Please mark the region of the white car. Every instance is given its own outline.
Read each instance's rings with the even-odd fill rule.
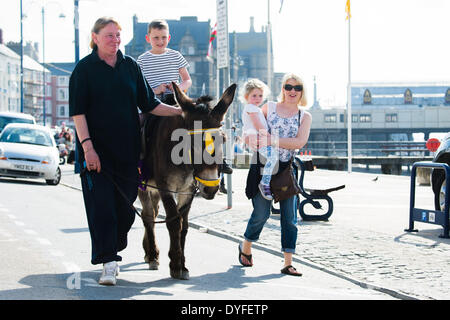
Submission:
[[[23,123],[36,124],[35,118],[32,115],[23,113],[9,112],[0,112],[0,133],[8,123]]]
[[[45,179],[46,183],[50,185],[58,185],[61,179],[61,171],[59,167],[59,151],[50,130],[43,126],[33,124],[15,123],[11,123],[4,128],[0,135],[0,176],[22,178]]]

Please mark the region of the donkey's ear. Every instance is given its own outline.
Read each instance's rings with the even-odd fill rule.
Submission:
[[[237,86],[236,84],[233,84],[227,88],[220,99],[218,103],[211,112],[211,115],[220,121],[222,121],[225,113],[226,113],[234,98],[235,93]]]
[[[172,86],[174,90],[174,93],[176,101],[183,111],[187,111],[192,107],[193,103],[191,99],[182,91],[180,89],[176,83],[174,82],[172,82]]]

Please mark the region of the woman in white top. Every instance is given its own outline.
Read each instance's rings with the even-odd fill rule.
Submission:
[[[278,145],[280,165],[285,164],[295,154],[297,149],[302,148],[308,141],[312,119],[311,114],[299,107],[306,106],[307,102],[302,79],[297,75],[291,73],[285,75],[283,79],[279,102],[269,102],[262,107],[262,111],[267,121],[269,132],[266,136],[260,134],[257,139],[249,137],[245,139],[252,149],[257,149],[269,145]],[[271,206],[271,201],[264,199],[259,192],[255,191],[255,184],[259,183],[260,176],[258,170],[258,165],[252,163],[247,180],[246,195],[252,200],[253,210],[244,235],[245,240],[239,246],[239,261],[244,266],[253,266],[253,261],[251,251],[252,242],[257,241],[265,223],[270,216]],[[280,201],[281,245],[281,250],[284,255],[284,266],[281,270],[282,273],[295,276],[302,276],[292,265],[292,256],[295,251],[297,239],[297,198],[294,196],[288,199]]]

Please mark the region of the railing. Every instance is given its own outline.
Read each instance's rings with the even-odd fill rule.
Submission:
[[[387,156],[391,155],[400,156],[422,156],[429,155],[429,152],[426,147],[426,142],[404,141],[352,141],[352,156]],[[309,154],[317,156],[347,156],[348,151],[347,149],[348,141],[310,141],[300,150],[300,154]]]

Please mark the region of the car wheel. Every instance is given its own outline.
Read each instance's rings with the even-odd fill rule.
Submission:
[[[65,157],[60,157],[59,164],[62,165],[65,163]]]
[[[46,183],[49,185],[58,185],[60,183],[61,177],[61,171],[59,167],[58,166],[56,174],[54,179],[46,180]]]
[[[445,206],[445,202],[446,184],[446,180],[444,179],[439,179],[438,184],[439,182],[439,187],[438,192],[435,192],[435,209],[439,211],[444,211]]]

